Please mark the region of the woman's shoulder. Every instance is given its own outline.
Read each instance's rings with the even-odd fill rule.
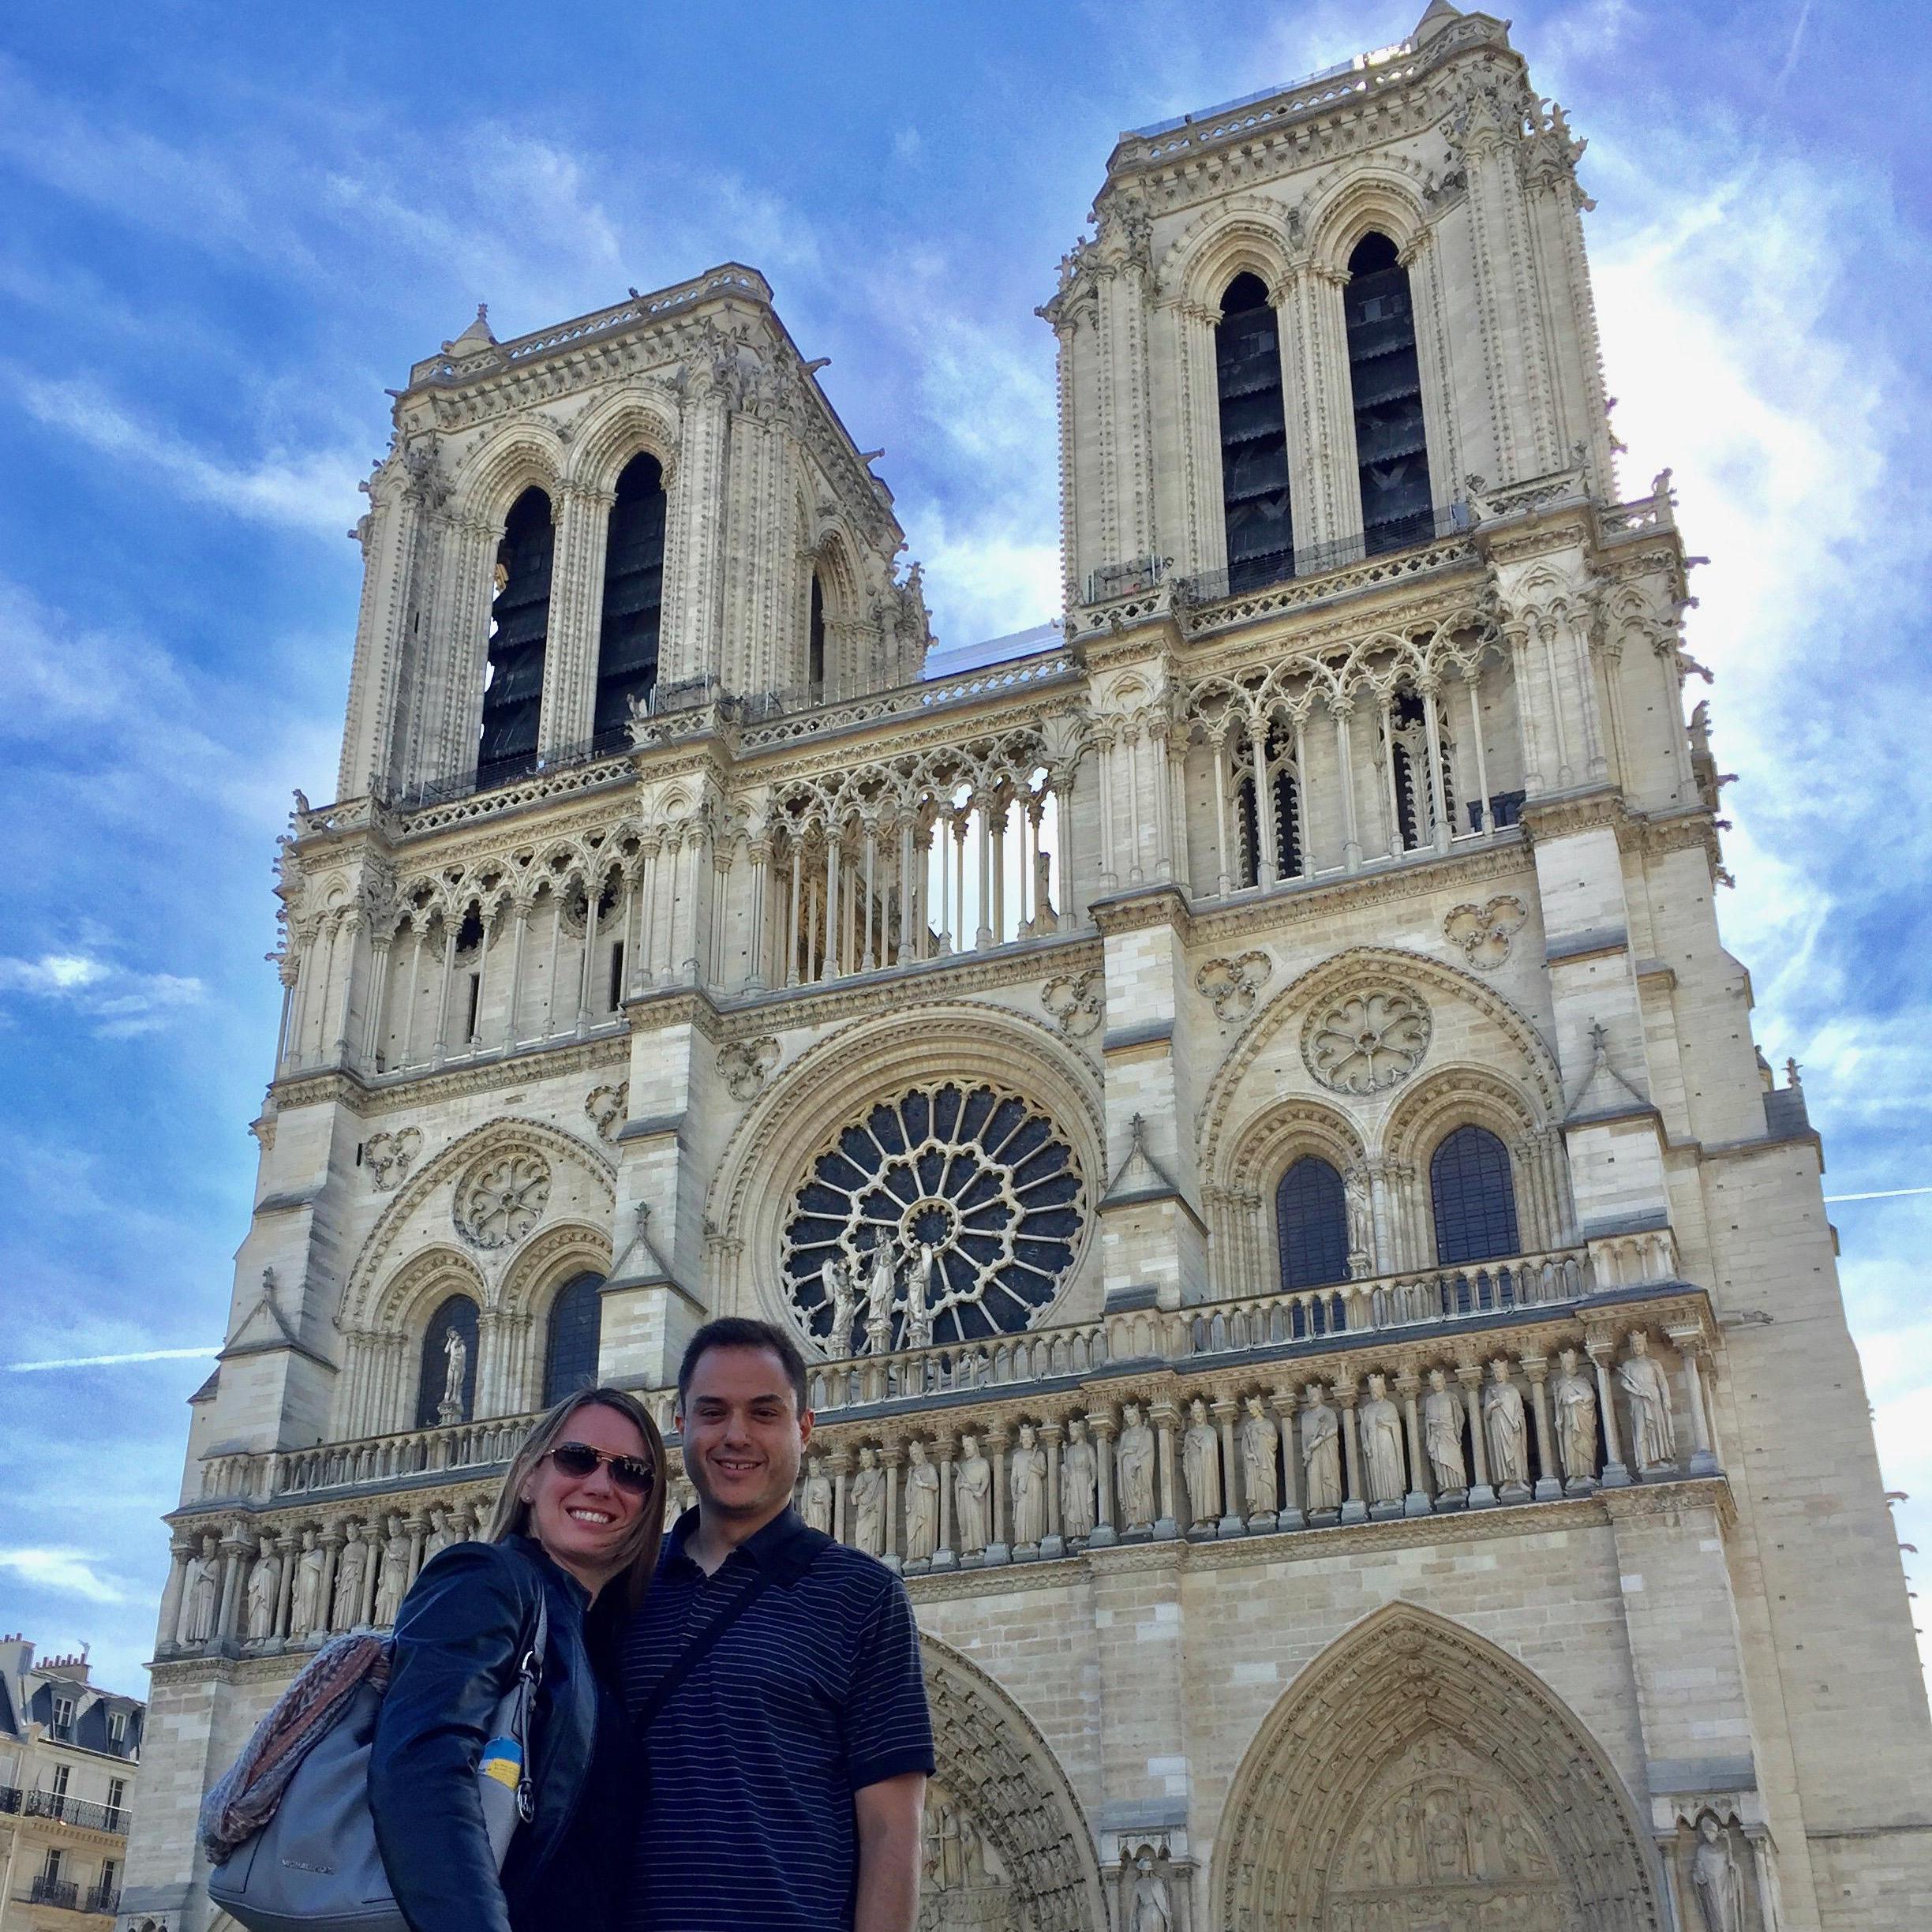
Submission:
[[[419,1611],[432,1603],[464,1602],[474,1613],[485,1600],[493,1600],[522,1614],[534,1607],[543,1591],[538,1567],[514,1541],[502,1542],[470,1541],[453,1544],[425,1563],[409,1593],[410,1606]]]

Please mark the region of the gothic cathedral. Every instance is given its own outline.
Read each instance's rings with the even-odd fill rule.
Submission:
[[[1750,976],[1720,940],[1718,781],[1702,715],[1683,717],[1685,564],[1667,474],[1627,501],[1616,479],[1570,129],[1492,17],[1435,1],[1409,40],[1286,88],[1124,135],[1043,315],[1058,340],[1063,613],[997,651],[939,652],[891,504],[749,268],[735,264],[511,342],[478,322],[410,372],[359,530],[365,568],[336,803],[298,809],[279,857],[283,1015],[225,1348],[194,1404],[122,1914],[129,1932],[205,1932],[194,1807],[293,1671],[330,1632],[386,1623],[425,1557],[469,1533],[530,1415],[592,1376],[640,1388],[662,1413],[683,1340],[715,1312],[788,1323],[811,1358],[818,1429],[799,1506],[905,1575],[923,1632],[941,1763],[928,1802],[923,1927],[964,1932],[1742,1932],[1923,1926],[1932,1892],[1932,1733],[1803,1095],[1753,1046]]]

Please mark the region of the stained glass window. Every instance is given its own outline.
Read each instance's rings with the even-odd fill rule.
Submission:
[[[1450,1265],[1515,1255],[1520,1252],[1512,1178],[1507,1151],[1497,1136],[1481,1126],[1466,1125],[1453,1130],[1437,1147],[1429,1163],[1438,1263]]]

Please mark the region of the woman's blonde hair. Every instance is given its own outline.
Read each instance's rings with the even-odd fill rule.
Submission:
[[[624,1608],[634,1608],[641,1602],[655,1570],[664,1525],[668,1486],[665,1450],[658,1426],[644,1405],[630,1392],[605,1386],[580,1391],[561,1400],[534,1424],[511,1459],[496,1499],[485,1540],[499,1543],[514,1535],[531,1536],[531,1507],[522,1492],[545,1457],[564,1439],[572,1418],[586,1406],[601,1406],[626,1417],[638,1429],[653,1476],[638,1515],[622,1544],[622,1564],[610,1582],[618,1586]]]

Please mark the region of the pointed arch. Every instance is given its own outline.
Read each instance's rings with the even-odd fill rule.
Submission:
[[[1547,1683],[1496,1645],[1437,1614],[1401,1600],[1383,1606],[1338,1639],[1301,1674],[1264,1721],[1233,1781],[1215,1852],[1211,1894],[1217,1925],[1327,1928],[1339,1889],[1382,1874],[1358,1874],[1350,1863],[1363,1826],[1405,1765],[1438,1759],[1492,1800],[1500,1815],[1526,1819],[1526,1850],[1505,1863],[1533,1878],[1519,1889],[1548,1900],[1546,1923],[1592,1932],[1653,1932],[1662,1924],[1653,1862],[1631,1795],[1596,1739]],[[1402,1855],[1420,1858],[1428,1881],[1481,1896],[1486,1852],[1470,1829],[1440,1814],[1445,1831]]]
[[[1256,275],[1271,290],[1279,283],[1296,252],[1290,237],[1287,212],[1281,204],[1262,195],[1228,197],[1190,226],[1163,255],[1155,271],[1159,298],[1181,301],[1203,310],[1216,310],[1227,285],[1243,271]]]
[[[1072,1784],[1044,1737],[1007,1693],[985,1672],[939,1638],[922,1632],[920,1646],[934,1735],[937,1781],[968,1810],[1002,1864],[1020,1922],[1047,1932],[1084,1932],[1110,1923],[1095,1845]]]
[[[630,388],[593,410],[574,431],[570,444],[565,480],[575,489],[604,494],[614,489],[621,471],[640,453],[649,454],[658,461],[668,489],[671,481],[680,444],[678,410],[670,397]]]
[[[564,470],[564,445],[553,428],[542,419],[526,417],[512,423],[486,440],[459,466],[452,481],[452,509],[457,515],[500,532],[512,504],[530,488],[538,488],[555,502]]]
[[[1306,233],[1310,257],[1314,264],[1337,278],[1346,276],[1350,259],[1363,239],[1372,231],[1384,234],[1405,258],[1424,242],[1429,233],[1426,205],[1421,199],[1418,184],[1387,166],[1363,167],[1353,163],[1331,180],[1332,185],[1317,184],[1309,194]]]

